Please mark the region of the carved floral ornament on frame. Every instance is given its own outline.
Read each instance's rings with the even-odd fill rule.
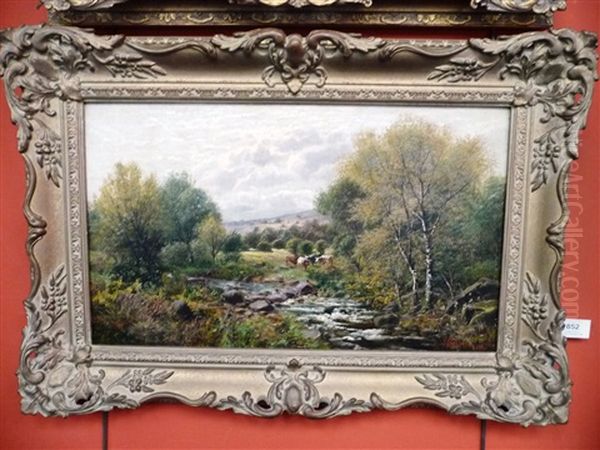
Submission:
[[[540,14],[566,9],[566,0],[470,0],[470,7],[474,9],[482,8],[490,11],[513,12],[532,12]],[[373,5],[373,0],[227,0],[231,5],[262,5],[270,7],[276,7],[289,6],[294,8],[317,7],[323,8],[342,5],[354,5],[368,8]],[[42,4],[50,10],[61,11],[72,9],[87,11],[96,10],[105,10],[129,0],[42,0]]]
[[[387,40],[327,30],[313,31],[304,36],[270,28],[204,38],[98,36],[77,28],[41,25],[6,30],[0,36],[0,69],[28,176],[24,212],[29,225],[27,248],[31,262],[31,293],[25,304],[27,318],[18,373],[23,412],[48,416],[78,414],[136,407],[157,397],[263,417],[289,413],[314,418],[328,418],[376,409],[395,410],[411,404],[430,404],[454,413],[513,423],[543,425],[566,422],[572,392],[562,328],[565,317],[559,302],[560,271],[564,252],[562,238],[568,218],[566,191],[569,167],[578,154],[579,133],[584,127],[596,77],[596,35],[564,29],[529,33],[496,39],[446,40]],[[90,259],[85,192],[86,174],[84,165],[86,108],[125,101],[131,104],[152,101],[167,105],[196,103],[278,105],[352,104],[357,110],[366,105],[492,106],[511,111],[504,225],[500,225],[503,240],[495,348],[484,351],[362,350],[292,348],[280,350],[97,344],[93,338],[90,299]],[[194,314],[183,307],[176,314]]]

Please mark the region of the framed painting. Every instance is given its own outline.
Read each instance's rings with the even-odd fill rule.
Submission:
[[[135,407],[157,398],[265,417],[287,413],[319,418],[418,404],[434,405],[453,413],[527,425],[565,423],[571,395],[559,294],[563,233],[568,217],[566,183],[590,103],[596,72],[595,35],[565,30],[535,32],[490,40],[387,40],[321,29],[300,36],[269,28],[209,37],[142,37],[98,36],[74,27],[28,26],[1,33],[0,65],[28,179],[24,211],[29,224],[27,247],[31,261],[31,294],[25,303],[28,318],[18,375],[24,413],[66,415]]]

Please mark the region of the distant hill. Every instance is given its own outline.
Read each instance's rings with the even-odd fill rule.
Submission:
[[[275,229],[289,228],[295,225],[301,227],[304,223],[311,222],[315,220],[320,224],[329,223],[329,218],[313,210],[307,210],[299,212],[288,214],[270,218],[228,222],[224,223],[225,228],[230,232],[236,231],[241,234],[245,234],[250,232],[255,228],[262,230],[269,227]]]

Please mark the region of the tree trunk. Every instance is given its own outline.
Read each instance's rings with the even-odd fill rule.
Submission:
[[[432,241],[430,233],[426,233],[425,238],[425,289],[423,303],[424,307],[430,310],[433,306],[432,301],[432,273],[433,269],[432,246]]]
[[[423,236],[425,263],[425,280],[424,295],[422,305],[422,309],[432,309],[432,284],[433,262],[433,241],[432,237],[433,233],[433,227],[430,227],[426,219],[425,211],[422,209],[421,214],[417,216],[421,224],[421,228]]]
[[[411,276],[411,294],[415,305],[419,304],[418,303],[418,295],[417,291],[418,287],[418,276],[414,261],[412,255],[412,251],[409,240],[409,247],[407,252],[402,245],[400,233],[396,227],[394,230],[394,236],[396,241],[397,247],[401,255],[405,262]]]
[[[187,242],[186,244],[188,256],[188,263],[190,263],[190,265],[193,265],[194,263],[193,249],[192,248],[191,242]]]

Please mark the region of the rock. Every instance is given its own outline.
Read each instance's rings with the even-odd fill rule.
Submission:
[[[388,336],[359,336],[354,342],[358,345],[363,348],[372,349],[396,349],[401,346],[402,341],[402,337]]]
[[[400,310],[400,306],[399,302],[395,301],[392,301],[392,302],[385,306],[383,309],[386,313],[398,313]]]
[[[481,279],[464,290],[452,300],[446,311],[450,314],[453,314],[458,311],[462,310],[465,304],[468,304],[486,299],[498,299],[499,297],[500,287],[497,281],[484,278]]]
[[[238,304],[243,302],[244,300],[244,296],[243,292],[236,290],[228,290],[223,293],[222,296],[223,301],[230,304]]]
[[[267,301],[271,303],[281,303],[287,300],[287,298],[285,295],[278,293],[273,293],[275,294],[268,295],[266,298]]]
[[[325,307],[324,312],[326,314],[330,314],[334,312],[335,308],[335,306],[327,306],[329,307]]]
[[[354,343],[345,341],[345,340],[338,338],[330,338],[329,341],[333,348],[338,349],[346,349],[351,350],[360,349],[361,347]]]
[[[179,300],[172,303],[172,308],[175,314],[179,320],[185,321],[189,321],[193,319],[193,314],[191,310],[188,305],[183,301]]]
[[[469,324],[479,324],[485,326],[497,326],[498,318],[498,301],[494,299],[490,300],[484,300],[471,303],[464,308],[464,313],[465,321]]]
[[[424,350],[434,350],[439,349],[439,343],[434,340],[430,338],[419,336],[405,336],[399,338],[402,345],[409,348],[413,349]]]
[[[191,277],[187,277],[186,282],[189,284],[194,284],[203,286],[207,286],[208,284],[208,282],[206,278],[204,277],[193,277],[189,276]]]
[[[273,311],[274,307],[268,302],[265,300],[258,300],[249,304],[248,306],[252,311],[259,312],[269,312]]]
[[[304,281],[297,284],[296,289],[297,295],[306,295],[311,294],[315,292],[315,289],[313,285],[308,282]]]
[[[282,291],[282,295],[283,295],[288,299],[296,297],[297,293],[298,292],[294,289],[286,289]]]
[[[398,324],[399,320],[398,316],[392,313],[386,313],[375,317],[373,321],[375,326],[378,327],[385,328],[394,327]]]
[[[321,333],[316,329],[307,329],[302,331],[302,333],[303,337],[307,339],[311,339],[315,340],[320,338],[321,337]]]

